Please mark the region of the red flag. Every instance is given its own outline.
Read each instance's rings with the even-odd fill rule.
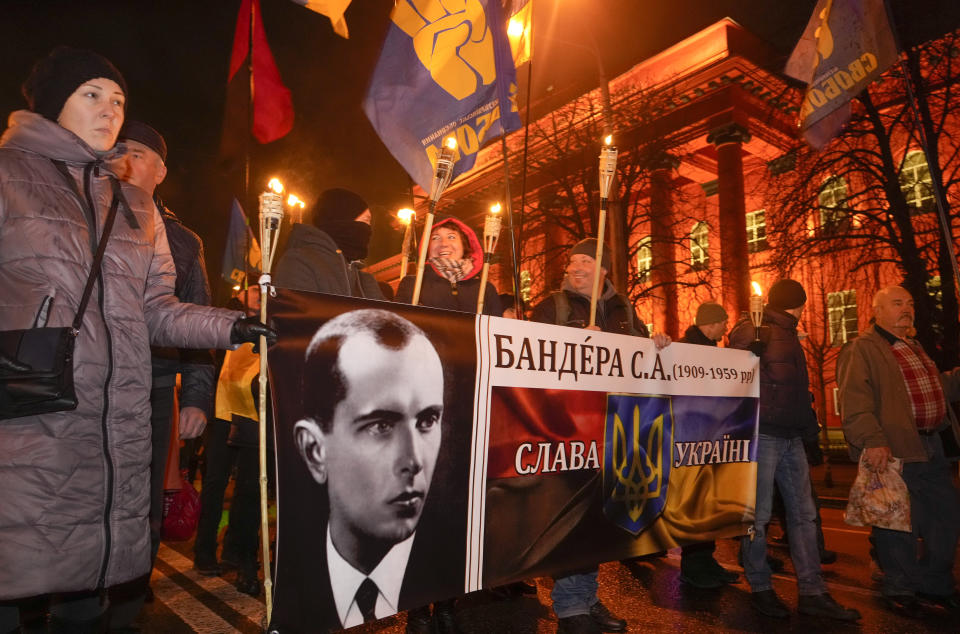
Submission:
[[[250,21],[253,17],[252,67],[253,79],[248,89],[244,84],[244,94],[249,98],[249,89],[253,92],[253,135],[261,143],[268,143],[284,136],[292,129],[294,116],[291,93],[283,83],[268,44],[261,16],[259,0],[242,0],[238,16],[230,64],[228,87],[228,103],[235,92],[230,86],[238,82],[246,84],[249,80],[246,70],[250,48]]]

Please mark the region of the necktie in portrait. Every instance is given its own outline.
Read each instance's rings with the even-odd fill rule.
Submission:
[[[364,624],[377,620],[375,612],[375,608],[379,592],[376,583],[367,576],[358,588],[355,598],[356,603],[363,617]]]

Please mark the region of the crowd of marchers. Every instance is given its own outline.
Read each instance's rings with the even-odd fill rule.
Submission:
[[[43,629],[53,632],[128,632],[151,595],[149,580],[162,535],[164,479],[174,419],[181,439],[203,438],[204,469],[193,567],[202,575],[219,576],[228,565],[238,568],[237,589],[257,597],[261,592],[257,549],[260,504],[256,398],[252,385],[258,369],[253,343],[278,335],[252,315],[259,313],[256,287],[232,301],[236,310],[212,307],[201,242],[155,194],[166,173],[167,147],[162,134],[146,123],[126,119],[127,86],[111,62],[89,51],[60,47],[36,63],[22,88],[29,108],[13,113],[0,141],[0,331],[69,325],[75,319],[99,246],[105,245],[72,360],[78,401],[77,408],[0,420],[0,634],[27,629],[23,606],[40,606]],[[940,372],[913,337],[914,300],[902,287],[883,288],[873,297],[871,326],[842,349],[837,371],[843,428],[852,458],[874,473],[897,469],[909,493],[911,532],[872,527],[872,551],[889,609],[916,618],[931,606],[960,613],[952,572],[960,525],[960,505],[943,439],[945,431],[960,434],[950,403],[960,399],[960,371]],[[828,594],[820,569],[837,557],[825,547],[809,465],[818,455],[819,425],[811,405],[807,365],[798,330],[807,298],[801,283],[783,278],[771,286],[759,326],[745,316],[734,323],[725,344],[759,356],[759,418],[755,519],[750,534],[740,539],[740,557],[754,609],[769,618],[786,618],[792,611],[774,591],[770,576],[783,564],[767,554],[767,530],[777,497],[782,500],[783,526],[797,578],[798,613],[857,622],[859,611],[839,604]],[[320,196],[303,223],[294,224],[277,262],[273,282],[283,288],[410,303],[417,285],[413,274],[401,279],[395,293],[363,270],[372,228],[370,208],[360,195],[344,189],[329,189]],[[629,300],[607,279],[611,251],[590,238],[570,246],[562,286],[523,314],[532,321],[651,338],[659,349],[672,344],[668,335],[648,332]],[[514,318],[522,303],[480,279],[485,254],[473,229],[457,218],[443,218],[432,227],[418,303],[426,306],[474,313],[482,292],[484,314]],[[550,592],[559,632],[626,632],[630,614],[614,615],[598,598],[597,568],[556,575]],[[715,560],[713,541],[683,546],[680,581],[696,589],[719,588],[740,578]],[[718,346],[731,322],[720,303],[701,304],[681,343]],[[408,611],[407,632],[458,632],[456,599]],[[349,596],[343,609],[356,623],[382,617],[375,584],[372,597]],[[32,369],[15,354],[0,348],[0,379],[23,377]],[[236,472],[228,533],[218,546],[221,513],[230,474]],[[364,589],[377,561],[349,561]],[[536,593],[523,582],[495,590],[501,594]],[[595,277],[600,280],[595,319],[590,318]],[[229,349],[219,364],[209,349]],[[349,401],[351,386],[347,372],[342,398]],[[321,474],[332,491],[334,475]]]

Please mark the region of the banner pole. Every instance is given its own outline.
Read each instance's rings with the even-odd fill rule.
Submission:
[[[268,346],[266,336],[260,336],[259,343],[259,466],[262,553],[267,626],[272,615],[272,589],[269,522],[267,463],[267,448]],[[282,186],[278,181],[274,191],[263,192],[260,196],[260,221],[262,274],[259,279],[260,297],[260,319],[262,323],[267,323],[269,295],[274,289],[271,278],[272,262],[276,249],[276,242],[283,218]]]

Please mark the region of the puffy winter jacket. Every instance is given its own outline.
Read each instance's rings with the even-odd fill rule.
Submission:
[[[323,231],[311,225],[295,223],[284,252],[279,259],[273,275],[274,281],[279,287],[333,294],[383,300],[383,295],[373,276],[360,270],[361,266],[359,262],[348,263],[331,237]]]
[[[759,433],[784,438],[804,437],[816,433],[817,423],[811,405],[808,374],[805,357],[797,332],[798,318],[766,305],[764,310],[760,338],[764,345],[760,360]],[[741,319],[734,327],[728,338],[730,348],[746,349],[756,338],[756,331],[749,319]]]
[[[95,287],[75,345],[74,378],[79,404],[76,410],[0,421],[0,601],[48,593],[96,589],[135,578],[149,571],[149,503],[151,344],[186,348],[229,347],[230,328],[240,313],[179,303],[173,295],[175,275],[162,220],[148,194],[126,183],[121,187],[129,208],[118,215],[105,254],[99,283]],[[0,140],[0,330],[30,328],[44,296],[54,295],[48,326],[66,326],[72,322],[92,261],[91,233],[81,202],[51,160],[62,160],[92,208],[96,230],[100,234],[112,196],[109,162],[116,155],[101,156],[69,131],[35,113],[23,111],[12,113],[9,126]]]

